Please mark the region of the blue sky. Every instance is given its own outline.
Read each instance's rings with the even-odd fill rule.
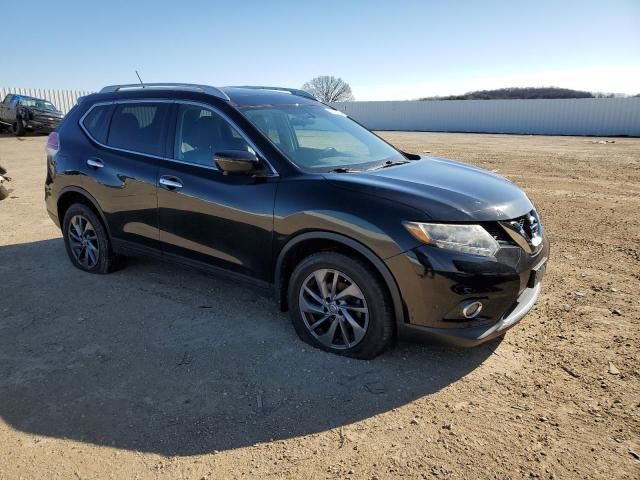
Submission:
[[[135,69],[139,69],[145,81],[179,81],[217,85],[252,84],[297,87],[318,74],[332,74],[348,80],[358,100],[406,99],[509,86],[555,86],[631,94],[640,93],[640,0],[578,1],[404,1],[225,1],[93,1],[61,0],[56,2],[23,0],[2,5],[0,20],[6,49],[0,59],[0,86],[95,89],[107,84],[135,82]],[[20,43],[17,53],[12,47]]]

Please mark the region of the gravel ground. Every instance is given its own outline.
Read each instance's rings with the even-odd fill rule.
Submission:
[[[615,139],[615,143],[599,143],[593,138],[387,132],[381,135],[406,151],[451,157],[497,171],[523,186],[537,206],[553,250],[540,302],[524,320],[501,340],[469,350],[402,344],[373,361],[353,361],[313,350],[298,340],[288,320],[271,299],[206,275],[149,260],[131,260],[126,269],[105,277],[82,274],[67,261],[60,234],[46,214],[43,201],[44,137],[0,138],[0,162],[14,178],[12,196],[0,204],[0,478],[77,479],[351,478],[356,479],[419,478],[640,478],[640,299],[640,139]]]

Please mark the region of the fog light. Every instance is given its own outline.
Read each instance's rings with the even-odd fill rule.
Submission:
[[[478,301],[470,301],[464,305],[462,309],[462,313],[464,317],[469,319],[477,317],[481,313],[483,306],[482,302]]]

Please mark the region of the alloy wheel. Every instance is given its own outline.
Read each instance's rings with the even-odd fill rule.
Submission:
[[[84,268],[88,270],[92,268],[97,264],[99,256],[99,248],[97,235],[93,226],[89,220],[81,215],[76,215],[71,218],[68,233],[68,238],[71,251],[76,261]]]
[[[307,329],[315,338],[325,346],[332,349],[345,349],[352,348],[363,340],[369,325],[369,312],[365,297],[358,285],[345,274],[334,269],[319,269],[310,274],[303,283],[299,295],[299,306]]]

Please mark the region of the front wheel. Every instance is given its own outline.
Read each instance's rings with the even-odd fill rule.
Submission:
[[[359,259],[335,252],[321,252],[307,257],[298,264],[291,276],[288,292],[288,300],[292,322],[301,339],[318,348],[337,354],[363,359],[374,358],[392,343],[395,334],[393,309],[387,290],[381,279],[371,266]]]
[[[25,132],[24,124],[23,123],[21,119],[16,119],[15,123],[13,125],[13,131],[16,136],[24,136]]]

